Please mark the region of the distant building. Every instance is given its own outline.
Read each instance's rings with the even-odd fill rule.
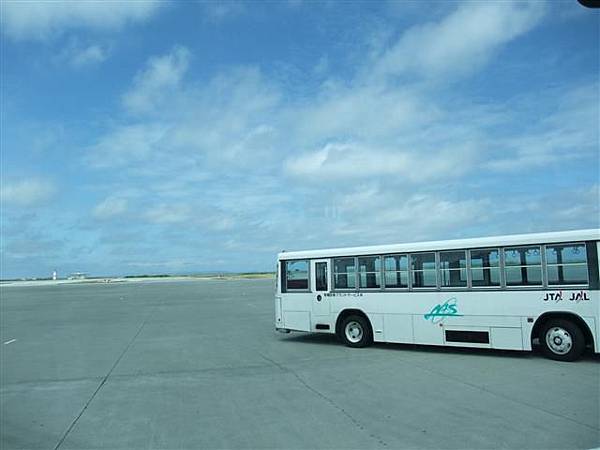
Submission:
[[[71,274],[70,274],[68,278],[70,280],[77,280],[86,279],[87,277],[87,273],[81,272],[75,272]]]
[[[52,280],[57,280],[57,272],[55,269],[52,274]]]

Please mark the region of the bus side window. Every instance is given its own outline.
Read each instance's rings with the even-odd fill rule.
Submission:
[[[472,286],[475,287],[496,286],[500,286],[500,261],[498,249],[470,250],[471,272]]]
[[[429,253],[419,253],[410,255],[410,259],[411,263],[410,267],[412,275],[412,286],[418,288],[426,287],[431,288],[435,288],[437,284],[436,281],[436,271],[435,252]]]
[[[378,255],[373,257],[370,256],[366,257],[358,257],[359,279],[359,288],[381,288],[381,283],[380,279],[381,271],[381,259]]]
[[[334,259],[334,271],[333,269],[334,278],[333,285],[335,289],[356,289],[356,280],[355,257],[347,257],[345,258],[340,258]]]
[[[286,276],[286,291],[299,290],[308,290],[309,283],[308,279],[309,269],[309,265],[308,260],[285,261],[286,266],[285,270]]]
[[[389,255],[384,257],[384,282],[386,288],[408,288],[408,259],[407,255]]]
[[[588,284],[588,275],[587,258],[585,244],[568,244],[564,245],[546,245],[546,251],[547,273],[549,285],[583,285]]]
[[[507,286],[534,285],[542,285],[541,251],[539,246],[529,246],[525,247],[504,248],[505,266],[505,274]]]
[[[443,251],[439,253],[440,263],[440,281],[441,287],[467,287],[466,255],[465,251]]]
[[[316,282],[315,289],[317,291],[328,291],[328,285],[327,262],[316,262],[315,267],[315,284]]]

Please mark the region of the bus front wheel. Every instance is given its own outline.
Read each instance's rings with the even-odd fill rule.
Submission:
[[[362,316],[356,315],[350,315],[344,319],[340,331],[340,336],[346,346],[353,347],[364,347],[370,345],[373,340],[372,330],[370,324],[367,319]]]
[[[585,338],[581,329],[569,320],[561,319],[551,319],[543,325],[539,338],[540,344],[544,355],[551,359],[562,361],[574,361],[581,356],[585,348]]]

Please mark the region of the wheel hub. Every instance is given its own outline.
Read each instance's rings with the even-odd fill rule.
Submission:
[[[549,348],[552,352],[556,354],[563,355],[567,353],[571,350],[573,343],[572,338],[568,331],[563,328],[559,327],[553,327],[547,331],[546,336],[546,342]]]
[[[352,321],[347,324],[345,328],[345,333],[348,340],[353,343],[359,342],[361,340],[363,333],[362,326],[358,322]]]

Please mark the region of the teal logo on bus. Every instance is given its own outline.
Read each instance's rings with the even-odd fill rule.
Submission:
[[[429,320],[433,323],[438,323],[442,321],[445,317],[457,317],[463,315],[458,313],[458,308],[457,301],[456,297],[452,297],[447,300],[442,304],[435,305],[430,312],[424,315],[424,320]]]

